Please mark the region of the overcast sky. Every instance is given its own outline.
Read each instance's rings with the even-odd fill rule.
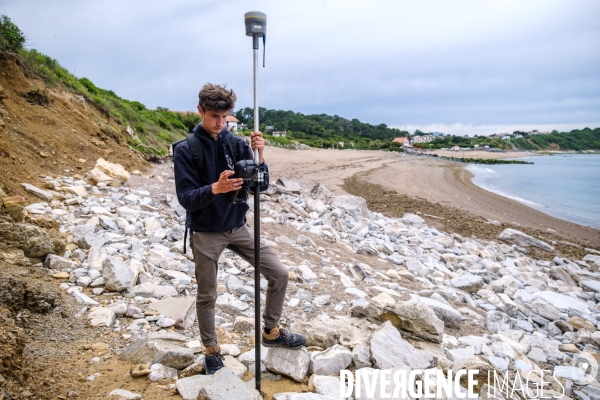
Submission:
[[[355,1],[351,0],[253,1],[229,0],[117,0],[0,0],[0,14],[7,14],[27,36],[27,45],[48,55],[77,76],[90,78],[97,86],[112,90],[123,98],[140,101],[150,108],[161,106],[174,110],[194,110],[199,89],[204,82],[223,83],[234,89],[238,96],[237,108],[252,107],[252,39],[245,36],[243,16],[246,11],[258,10],[267,14],[266,68],[259,70],[260,106],[309,114],[324,113],[376,124],[382,123],[410,130],[439,131],[448,133],[481,134],[527,129],[558,130],[600,126],[600,0],[496,0],[411,1],[391,0]]]

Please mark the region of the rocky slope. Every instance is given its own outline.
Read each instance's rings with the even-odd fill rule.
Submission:
[[[29,197],[20,184],[24,182],[41,185],[43,177],[49,174],[67,174],[71,176],[85,172],[92,168],[99,157],[122,164],[129,170],[144,170],[148,165],[141,156],[128,148],[126,127],[120,126],[97,110],[93,103],[87,103],[85,99],[60,86],[47,86],[45,82],[28,74],[22,62],[13,54],[0,52],[0,172],[0,188],[11,196],[18,195]]]
[[[364,199],[349,195],[333,196],[322,184],[307,189],[282,177],[262,197],[262,240],[276,251],[291,273],[282,325],[307,335],[307,349],[263,351],[263,391],[278,400],[339,398],[339,370],[348,369],[357,374],[372,376],[376,370],[440,370],[479,369],[477,390],[485,397],[488,372],[524,384],[524,389],[503,397],[531,397],[540,383],[538,378],[524,379],[529,371],[551,371],[544,379],[544,396],[587,399],[600,397],[600,385],[597,380],[599,352],[600,255],[592,252],[581,259],[555,258],[551,261],[532,258],[528,249],[551,250],[549,245],[518,231],[507,230],[495,241],[450,235],[426,225],[420,217],[411,213],[395,219],[368,210]],[[171,167],[165,164],[152,176],[133,176],[124,185],[90,184],[67,175],[47,176],[44,184],[55,189],[52,198],[25,206],[30,218],[58,221],[64,250],[50,252],[41,263],[32,265],[24,255],[26,247],[1,253],[2,268],[31,276],[49,287],[47,297],[35,298],[35,287],[18,288],[6,279],[0,286],[1,301],[14,311],[9,314],[8,329],[23,319],[40,320],[60,313],[60,322],[49,330],[57,343],[41,337],[43,329],[31,334],[56,349],[57,358],[35,350],[19,352],[23,337],[18,328],[0,333],[13,335],[10,357],[2,357],[1,393],[11,397],[47,398],[77,394],[86,398],[102,398],[111,393],[150,398],[218,398],[218,391],[228,389],[239,398],[258,398],[249,380],[255,367],[253,344],[253,267],[228,250],[221,256],[216,319],[227,370],[212,377],[202,375],[202,350],[195,321],[195,280],[190,255],[182,254],[184,213],[174,197]],[[41,373],[41,383],[10,372],[22,358],[26,372],[41,359],[54,364],[52,377]],[[20,224],[6,216],[0,226],[13,230]],[[51,243],[50,236],[37,242]],[[71,332],[60,330],[70,324]],[[78,368],[78,375],[67,370]]]

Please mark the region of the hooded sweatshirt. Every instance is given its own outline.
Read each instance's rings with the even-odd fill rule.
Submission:
[[[232,135],[226,128],[222,130],[217,140],[213,139],[209,133],[200,124],[194,128],[193,132],[200,140],[203,153],[202,169],[199,175],[196,169],[187,140],[185,140],[175,147],[174,154],[174,167],[176,191],[179,203],[187,210],[186,227],[199,232],[222,232],[241,227],[246,221],[246,216],[249,206],[245,203],[229,204],[226,199],[226,193],[214,195],[211,190],[211,185],[218,181],[220,174],[225,170],[234,170],[234,155],[230,153],[229,142]],[[249,145],[242,138],[234,137],[238,151],[238,161],[253,159],[253,153]],[[260,190],[266,190],[269,184],[268,177],[268,166],[264,162],[261,166],[265,172],[265,178]],[[207,184],[203,187],[200,176],[206,177]]]

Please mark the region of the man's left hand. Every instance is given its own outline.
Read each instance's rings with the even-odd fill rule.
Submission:
[[[264,149],[264,139],[262,136],[262,132],[252,132],[251,135],[251,146],[252,150],[258,150],[259,156],[259,162],[261,165],[264,161],[264,157],[263,155]]]

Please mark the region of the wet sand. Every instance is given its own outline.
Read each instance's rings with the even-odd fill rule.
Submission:
[[[550,216],[516,201],[484,190],[472,183],[473,174],[465,169],[466,164],[426,157],[409,156],[404,154],[378,151],[367,151],[331,150],[327,149],[295,151],[272,147],[268,147],[265,155],[273,179],[283,176],[301,183],[308,188],[320,181],[333,192],[337,194],[345,193],[343,181],[356,175],[360,181],[378,185],[384,189],[439,205],[465,211],[460,216],[470,215],[488,220],[495,220],[516,228],[523,227],[550,234],[585,247],[600,248],[600,230],[576,224]],[[529,155],[515,152],[497,153],[481,151],[465,152],[465,157],[482,158],[515,158]],[[450,156],[462,157],[461,152],[450,152]]]

